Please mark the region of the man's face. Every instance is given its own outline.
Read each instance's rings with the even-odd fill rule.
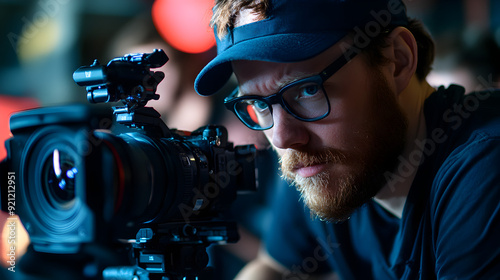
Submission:
[[[392,171],[397,166],[397,158],[402,151],[407,128],[406,119],[397,102],[397,97],[391,84],[380,71],[367,66],[362,55],[358,55],[323,84],[331,104],[331,112],[326,118],[313,122],[304,122],[296,119],[281,108],[279,104],[273,105],[274,126],[265,132],[268,139],[280,156],[283,176],[295,184],[307,206],[321,219],[339,221],[347,219],[352,212],[373,197],[385,184],[384,173]],[[239,82],[241,94],[267,96],[277,92],[289,82],[316,74],[342,54],[340,48],[334,46],[318,56],[306,61],[295,63],[277,63],[257,61],[233,61],[233,68]]]

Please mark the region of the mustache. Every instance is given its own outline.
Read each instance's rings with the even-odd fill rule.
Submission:
[[[289,175],[293,174],[295,170],[299,168],[311,166],[316,164],[327,163],[337,164],[345,162],[346,158],[345,154],[336,149],[330,148],[325,148],[320,150],[314,151],[304,151],[288,150],[281,156],[280,160],[281,168],[282,172],[285,177],[289,177]]]

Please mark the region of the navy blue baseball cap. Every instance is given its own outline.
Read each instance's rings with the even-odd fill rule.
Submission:
[[[217,49],[217,56],[202,69],[195,81],[195,90],[201,95],[207,96],[216,92],[224,86],[233,73],[231,61],[242,60],[251,60],[277,62],[285,63],[302,61],[318,55],[353,31],[364,33],[359,35],[366,39],[378,35],[390,26],[404,26],[408,23],[405,4],[400,0],[270,0],[270,6],[266,19],[229,29],[227,34],[220,40],[216,33]]]

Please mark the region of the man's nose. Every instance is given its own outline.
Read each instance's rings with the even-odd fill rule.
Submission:
[[[287,112],[279,105],[274,105],[273,110],[273,117],[274,125],[270,130],[272,139],[270,140],[275,147],[280,149],[297,148],[308,143],[309,139],[309,135],[305,126],[306,123],[301,121],[297,119]]]

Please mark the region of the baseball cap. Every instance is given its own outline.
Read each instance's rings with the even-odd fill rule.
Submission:
[[[231,61],[240,60],[251,60],[277,62],[285,63],[302,61],[313,57],[319,54],[336,43],[350,32],[354,31],[365,41],[376,36],[391,26],[405,26],[408,22],[406,14],[406,8],[402,0],[270,0],[270,6],[265,19],[233,28],[229,28],[227,34],[222,38],[218,38],[216,33],[217,56],[205,66],[196,78],[194,87],[198,94],[205,96],[211,95],[223,87],[233,73]]]

